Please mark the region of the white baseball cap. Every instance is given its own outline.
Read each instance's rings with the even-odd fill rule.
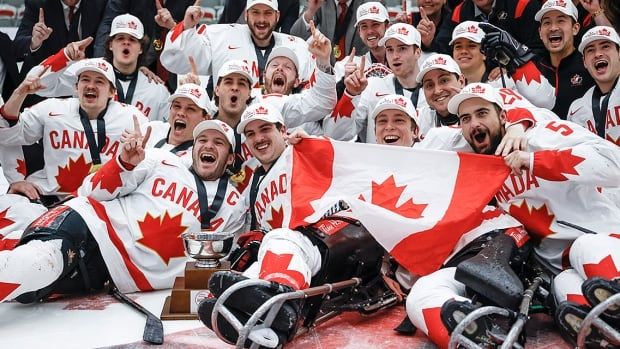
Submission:
[[[291,60],[295,66],[295,67],[299,73],[299,62],[296,53],[290,48],[286,46],[280,46],[273,48],[267,60],[267,66],[271,60],[277,57],[285,57]]]
[[[620,38],[618,34],[614,28],[607,26],[596,26],[587,31],[583,36],[580,44],[578,48],[579,52],[583,54],[584,49],[591,43],[598,40],[607,40],[612,42],[616,44],[616,45],[620,45]]]
[[[386,110],[390,110],[394,109],[399,110],[405,113],[412,118],[416,125],[419,125],[419,118],[416,109],[410,99],[404,97],[400,95],[395,94],[391,94],[383,97],[378,101],[375,107],[372,112],[371,116],[374,121],[377,115]]]
[[[200,134],[206,130],[212,129],[221,132],[226,138],[233,149],[235,149],[236,144],[234,132],[232,128],[227,124],[219,120],[205,120],[196,125],[193,131],[193,136],[194,142]]]
[[[115,85],[115,76],[113,68],[111,64],[105,60],[101,58],[93,58],[91,59],[87,59],[81,60],[75,63],[76,67],[74,71],[75,76],[78,77],[82,73],[86,71],[91,71],[99,73],[105,76],[108,81],[113,85]]]
[[[389,16],[387,10],[384,5],[379,2],[368,2],[360,5],[357,9],[355,27],[363,20],[372,20],[378,22],[384,22],[389,20]]]
[[[279,123],[284,124],[284,120],[282,115],[279,110],[275,107],[268,103],[256,103],[247,107],[241,117],[241,120],[236,129],[239,134],[244,133],[245,128],[247,124],[251,122],[256,120],[260,120],[272,123]]]
[[[479,28],[479,22],[473,21],[464,21],[455,27],[452,33],[452,38],[448,45],[452,45],[457,39],[464,38],[476,43],[481,43],[485,36],[485,32]]]
[[[547,0],[542,6],[540,10],[535,14],[535,20],[540,22],[543,16],[548,12],[555,10],[559,11],[573,18],[577,23],[578,19],[578,11],[572,0]]]
[[[416,78],[417,83],[422,83],[425,74],[432,70],[441,69],[451,73],[462,74],[460,68],[454,59],[448,55],[442,54],[432,54],[421,64],[421,69]]]
[[[484,83],[473,83],[464,87],[459,94],[452,97],[448,103],[448,111],[453,114],[458,115],[458,109],[461,103],[470,98],[481,98],[498,106],[503,109],[504,107],[503,101],[498,89],[494,88],[492,85]]]
[[[205,89],[200,86],[196,84],[191,83],[187,83],[177,87],[177,88],[173,94],[168,97],[168,102],[173,102],[176,98],[183,97],[187,98],[191,100],[199,107],[208,113],[209,113],[210,109],[209,110],[210,101],[209,97]]]
[[[378,45],[380,46],[384,46],[386,41],[390,39],[396,39],[407,45],[415,45],[421,48],[421,36],[417,29],[411,25],[404,23],[396,23],[389,27],[386,32],[383,38],[380,39]]]
[[[248,0],[246,6],[246,10],[250,9],[251,7],[256,5],[259,4],[263,4],[268,6],[272,8],[273,10],[278,11],[278,1],[276,0]]]
[[[218,78],[222,78],[229,75],[234,73],[242,75],[248,79],[251,86],[254,85],[254,82],[249,65],[245,62],[241,60],[232,60],[225,63],[221,67],[218,72]]]
[[[125,33],[130,35],[139,40],[143,38],[144,34],[144,27],[141,21],[136,17],[132,15],[128,14],[123,14],[115,17],[112,22],[110,29],[110,37],[120,33]]]

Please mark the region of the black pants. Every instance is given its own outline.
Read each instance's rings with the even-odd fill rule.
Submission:
[[[98,245],[81,216],[75,211],[69,207],[60,205],[52,209],[41,216],[26,229],[19,243],[20,246],[34,240],[48,241],[53,240],[62,240],[61,249],[64,263],[62,272],[59,278],[50,285],[40,290],[23,294],[15,299],[22,303],[30,303],[44,299],[52,293],[71,294],[89,292],[102,289],[110,277]]]

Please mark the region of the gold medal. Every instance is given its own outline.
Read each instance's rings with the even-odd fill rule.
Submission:
[[[91,174],[98,171],[102,166],[102,164],[92,164],[90,170],[89,169],[89,174]]]
[[[163,48],[163,44],[162,40],[158,39],[154,39],[152,43],[153,46],[156,51],[161,51]]]
[[[334,45],[333,48],[332,53],[333,51],[333,56],[337,59],[341,58],[342,52],[340,48],[338,45]]]
[[[245,169],[246,168],[242,168],[241,170],[232,176],[231,175],[230,179],[235,185],[236,186],[239,184],[244,182],[246,176]]]

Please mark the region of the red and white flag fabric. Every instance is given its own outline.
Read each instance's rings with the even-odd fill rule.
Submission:
[[[299,144],[288,148],[270,170],[259,186],[254,209],[261,227],[268,230],[283,227],[294,228],[316,222],[341,199],[350,206],[351,214],[359,220],[385,249],[403,266],[414,274],[425,275],[437,270],[451,253],[457,242],[463,234],[479,226],[484,219],[483,210],[509,174],[509,170],[500,157],[442,151],[418,150],[413,148],[342,142],[325,139],[306,139]]]

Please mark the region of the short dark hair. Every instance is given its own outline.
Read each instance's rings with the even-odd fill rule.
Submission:
[[[149,36],[145,34],[142,39],[137,40],[140,42],[142,53],[138,56],[137,63],[137,67],[142,66],[143,61],[148,49],[150,45],[150,41]],[[110,49],[110,44],[113,40],[113,36],[109,36],[106,40],[105,45],[105,50],[104,57],[108,62],[113,63],[113,55]]]

